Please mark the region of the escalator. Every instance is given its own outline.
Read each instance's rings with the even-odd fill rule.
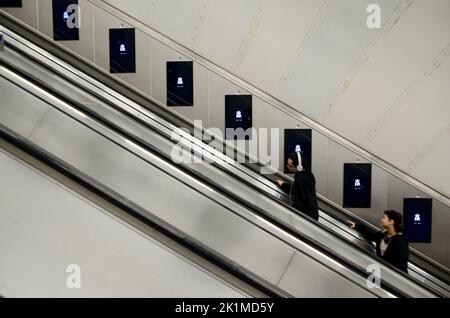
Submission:
[[[191,123],[170,110],[155,102],[148,99],[125,84],[117,81],[108,74],[75,56],[53,42],[43,38],[13,18],[2,12],[0,18],[2,24],[16,30],[29,40],[44,48],[43,54],[50,52],[75,69],[79,70],[102,83],[107,88],[112,91],[110,95],[117,99],[127,100],[127,104],[136,104],[151,112],[159,118],[171,124],[165,126],[170,133],[174,126],[182,128],[193,134],[194,129]],[[373,254],[373,248],[357,233],[348,229],[345,221],[348,220],[360,223],[367,227],[374,229],[372,225],[359,218],[319,195],[320,223],[333,232],[337,233],[360,248]],[[282,202],[286,202],[286,197],[273,183],[276,179],[289,180],[287,176],[274,172],[272,176],[260,175],[261,163],[241,165],[224,160],[225,164],[216,164],[228,174],[259,191],[263,195]],[[409,273],[420,281],[444,293],[449,293],[450,275],[448,269],[430,259],[419,252],[410,248],[410,260]],[[227,143],[222,145],[227,151],[231,148]],[[239,152],[235,149],[231,149],[232,153]],[[201,140],[199,147],[203,149]],[[214,158],[219,158],[215,153]],[[218,139],[217,144],[222,142]],[[82,74],[78,71],[77,75]],[[104,98],[109,98],[103,95]]]
[[[29,148],[35,148],[62,161],[67,169],[81,171],[85,176],[122,195],[125,200],[137,203],[142,215],[147,215],[150,207],[162,210],[169,209],[171,199],[166,193],[182,194],[183,198],[175,198],[176,203],[194,202],[200,205],[200,212],[192,211],[191,220],[181,220],[187,216],[158,211],[153,213],[193,236],[211,249],[228,258],[290,295],[298,297],[314,295],[319,297],[336,296],[348,289],[348,296],[366,296],[370,294],[377,297],[395,296],[418,297],[443,296],[440,292],[412,279],[381,263],[384,275],[382,290],[367,290],[364,268],[378,260],[357,248],[344,237],[302,216],[273,198],[283,198],[268,180],[263,180],[245,167],[237,166],[224,157],[213,165],[172,166],[169,155],[174,143],[168,137],[176,126],[163,122],[158,114],[151,114],[129,103],[119,94],[112,92],[84,74],[41,52],[29,43],[8,32],[9,40],[7,48],[2,55],[2,96],[11,103],[2,112],[3,134]],[[228,224],[230,229],[222,234],[221,240],[200,234],[205,227],[212,227],[208,231],[219,230],[218,224]],[[156,181],[166,182],[167,175],[177,180],[163,191]],[[251,261],[245,257],[256,254],[264,258],[271,256],[277,263],[260,261],[253,256]],[[145,197],[145,188],[149,188],[153,199],[150,203]],[[34,108],[41,103],[46,105],[35,111],[26,109],[32,103]],[[147,175],[143,172],[149,170],[148,164],[157,169]],[[208,154],[214,159],[219,155],[208,149]],[[71,149],[72,141],[81,149]],[[249,233],[254,233],[251,240],[246,243]],[[277,256],[275,250],[286,253]],[[261,184],[253,188],[253,181]],[[253,179],[242,180],[243,175]],[[34,128],[25,129],[26,123]],[[85,155],[90,160],[81,160]],[[333,283],[340,288],[333,289]],[[25,89],[29,94],[21,93]]]
[[[330,297],[338,295],[345,297],[392,297],[391,293],[383,289],[367,290],[364,278],[316,249],[280,230],[236,203],[184,173],[159,157],[147,151],[67,104],[49,94],[2,66],[0,70],[2,99],[1,116],[1,132],[2,138],[44,162],[87,185],[91,184],[96,192],[113,197],[143,218],[172,232],[178,237],[214,259],[224,260],[229,267],[247,275],[248,279],[277,292],[278,296],[307,296]]]
[[[0,260],[0,293],[7,298],[26,297],[169,297],[224,297],[228,298],[267,297],[274,294],[261,291],[257,285],[251,286],[237,276],[226,271],[226,267],[219,267],[201,257],[154,227],[132,219],[127,212],[69,179],[10,144],[0,140],[0,202],[0,249],[2,256]],[[71,288],[67,281],[71,273],[65,269],[76,266],[80,269],[79,288]]]

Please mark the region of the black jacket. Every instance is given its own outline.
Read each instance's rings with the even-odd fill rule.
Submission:
[[[370,241],[376,243],[376,250],[377,256],[381,258],[395,267],[407,273],[409,253],[409,245],[406,239],[403,234],[398,234],[390,238],[388,246],[383,256],[381,253],[381,243],[383,239],[387,239],[386,235],[384,231],[373,230],[361,225],[357,225],[356,230],[362,234]]]
[[[281,186],[283,191],[290,195],[291,202],[293,207],[302,212],[308,215],[318,221],[319,216],[318,211],[318,207],[316,193],[316,183],[314,175],[308,171],[302,171],[295,174],[294,183],[286,182]]]

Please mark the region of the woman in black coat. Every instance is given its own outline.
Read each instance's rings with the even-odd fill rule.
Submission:
[[[368,240],[376,243],[376,250],[377,256],[381,258],[395,267],[407,273],[409,253],[409,246],[407,241],[403,234],[404,228],[402,224],[402,215],[396,211],[386,210],[381,221],[382,231],[373,230],[363,226],[350,222],[351,228],[356,230],[368,238]]]

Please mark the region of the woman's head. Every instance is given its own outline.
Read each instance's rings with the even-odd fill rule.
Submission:
[[[404,230],[403,222],[403,218],[401,214],[399,212],[391,210],[386,210],[382,219],[382,227],[387,230],[387,229],[392,228],[398,233],[402,233]]]

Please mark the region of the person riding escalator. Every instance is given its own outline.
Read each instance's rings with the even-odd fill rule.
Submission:
[[[404,228],[402,224],[402,215],[398,212],[391,210],[386,210],[381,221],[382,231],[369,229],[368,227],[349,221],[348,222],[351,228],[359,232],[370,241],[376,243],[376,255],[402,271],[407,272],[409,253],[409,246],[407,241],[403,234]]]
[[[316,181],[312,172],[304,168],[306,166],[299,151],[298,153],[289,155],[287,163],[287,166],[290,172],[294,174],[294,182],[284,182],[280,180],[277,181],[278,186],[285,192],[289,194],[290,205],[301,212],[316,220],[320,219],[319,218],[318,205],[317,201],[316,186]]]

